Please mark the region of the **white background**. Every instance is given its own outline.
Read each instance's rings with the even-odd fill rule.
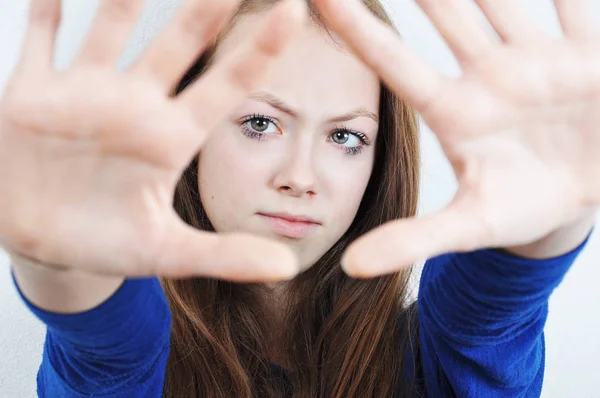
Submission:
[[[600,315],[596,306],[600,301],[600,234],[596,233],[579,259],[551,300],[550,315],[546,331],[547,339],[547,365],[543,397],[600,397],[600,363]],[[10,276],[7,257],[0,251],[0,398],[35,397],[35,376],[40,361],[44,331],[42,325],[29,314],[16,295]],[[453,58],[429,22],[411,0],[384,0],[404,37],[405,41],[428,61],[447,74],[456,75],[459,71]],[[451,197],[456,187],[452,174],[431,133],[425,128],[423,134],[424,180],[421,210],[426,213],[441,208]],[[25,28],[28,0],[0,0],[0,93],[8,79],[17,59]],[[98,0],[64,0],[64,23],[60,32],[57,63],[60,67],[66,66],[77,49],[90,22]],[[138,54],[161,26],[167,21],[179,4],[179,0],[149,0],[143,20],[131,41],[122,63],[126,64]],[[557,34],[558,28],[555,14],[550,0],[523,0],[534,21],[550,33]],[[600,0],[591,0],[593,14],[600,20]]]

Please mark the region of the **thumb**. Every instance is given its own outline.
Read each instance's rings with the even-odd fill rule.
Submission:
[[[376,229],[357,240],[348,248],[342,260],[342,265],[346,273],[354,277],[367,278],[395,272],[410,266],[419,261],[449,252],[462,252],[472,250],[481,246],[485,236],[485,228],[481,218],[467,208],[464,202],[454,202],[440,212],[430,215],[392,221]]]
[[[283,245],[265,238],[240,233],[222,234],[200,231],[186,224],[175,216],[161,250],[160,257],[156,263],[155,274],[172,278],[195,277],[204,277],[221,279],[237,282],[264,282],[286,280],[295,277],[300,271],[297,259],[291,250]]]

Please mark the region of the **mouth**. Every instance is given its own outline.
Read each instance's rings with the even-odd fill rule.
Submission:
[[[282,236],[293,239],[300,239],[305,237],[319,227],[321,223],[309,217],[301,215],[294,215],[286,213],[257,213],[270,226],[273,231]]]

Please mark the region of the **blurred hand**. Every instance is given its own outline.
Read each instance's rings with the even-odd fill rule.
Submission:
[[[213,234],[195,230],[179,219],[172,206],[174,191],[181,174],[212,130],[267,74],[270,66],[302,26],[306,12],[301,1],[285,0],[265,16],[254,35],[178,97],[173,99],[168,94],[204,48],[211,43],[237,6],[238,0],[188,0],[173,21],[134,65],[124,73],[117,73],[115,65],[143,8],[144,0],[103,0],[85,45],[69,70],[59,72],[53,69],[54,44],[60,21],[60,0],[33,0],[27,36],[21,59],[0,103],[0,244],[9,250],[41,262],[98,273],[122,276],[160,275],[170,277],[205,276],[240,281],[275,280],[291,278],[299,271],[294,255],[284,247],[257,237]]]
[[[539,30],[524,14],[519,0],[479,0],[475,1],[498,34],[499,39],[489,36],[478,22],[469,2],[461,0],[416,0],[447,42],[463,69],[463,75],[457,80],[442,76],[404,46],[396,33],[379,21],[358,0],[315,0],[327,21],[370,67],[378,73],[389,87],[417,110],[436,135],[455,172],[460,188],[450,205],[436,214],[388,223],[355,242],[344,257],[344,267],[351,275],[367,277],[392,272],[420,260],[448,252],[460,252],[492,247],[509,247],[531,243],[590,213],[600,204],[600,34],[583,0],[554,0],[564,32],[563,38],[551,38]]]

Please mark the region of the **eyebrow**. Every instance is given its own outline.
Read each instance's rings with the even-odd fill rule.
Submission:
[[[271,94],[266,92],[259,92],[249,96],[250,99],[267,104],[295,118],[299,117],[298,112],[294,110],[282,100]],[[369,111],[364,108],[360,108],[345,114],[331,119],[330,122],[346,122],[361,117],[366,117],[371,119],[378,123],[380,118],[374,113]]]

